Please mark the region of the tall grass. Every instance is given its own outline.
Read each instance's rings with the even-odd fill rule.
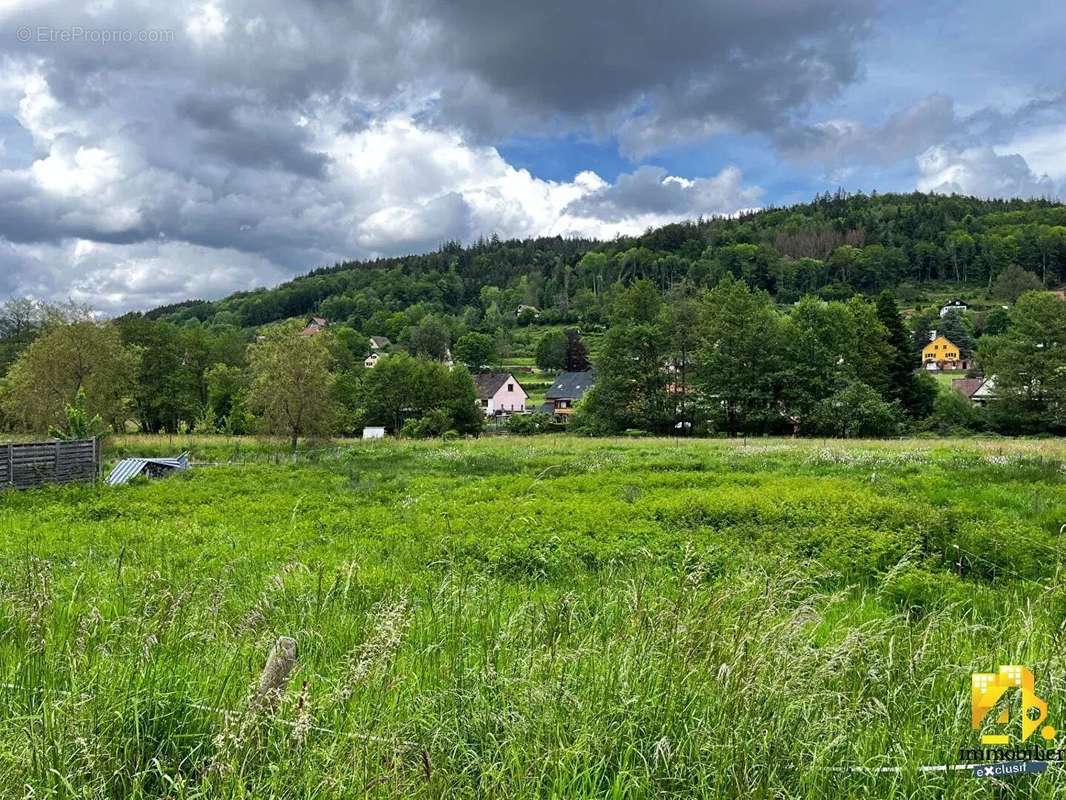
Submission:
[[[921,765],[951,763],[977,740],[969,727],[969,673],[1015,662],[1033,667],[1056,726],[1066,729],[1065,597],[1058,575],[1064,492],[1061,450],[1053,444],[859,443],[600,441],[550,438],[452,443],[355,443],[294,458],[262,442],[229,459],[233,442],[203,439],[176,443],[213,465],[177,478],[116,488],[66,486],[0,497],[0,797],[106,798],[325,797],[984,797],[996,787],[961,774],[922,774]],[[1046,775],[1015,780],[1015,796],[1051,797],[1064,783],[1054,766]],[[295,666],[276,684],[265,668],[283,635],[295,641]],[[853,767],[901,767],[901,772],[849,771]],[[130,452],[170,442],[125,442]]]

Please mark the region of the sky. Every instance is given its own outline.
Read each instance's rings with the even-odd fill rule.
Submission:
[[[270,285],[336,261],[425,252],[446,241],[555,235],[614,237],[676,220],[805,201],[825,190],[961,192],[985,197],[1062,197],[1066,191],[1066,62],[1059,57],[1066,6],[1056,2],[796,0],[583,0],[167,0],[0,0],[0,297],[85,302],[106,315]]]

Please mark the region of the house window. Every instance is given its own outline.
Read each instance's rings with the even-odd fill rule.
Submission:
[[[507,385],[507,391],[509,392],[513,392],[514,390],[514,385],[510,383],[508,384]]]

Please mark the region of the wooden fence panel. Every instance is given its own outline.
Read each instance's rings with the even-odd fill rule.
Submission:
[[[64,483],[78,481],[94,481],[100,473],[100,448],[97,440],[75,440],[26,443],[14,443],[0,444],[0,487],[22,489],[35,487],[48,483]]]

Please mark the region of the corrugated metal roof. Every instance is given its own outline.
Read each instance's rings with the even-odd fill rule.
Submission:
[[[165,471],[175,470],[182,471],[188,469],[188,453],[184,453],[176,458],[130,458],[122,460],[113,468],[106,481],[107,485],[115,486],[126,484],[133,478],[141,474],[149,465],[160,468]]]

